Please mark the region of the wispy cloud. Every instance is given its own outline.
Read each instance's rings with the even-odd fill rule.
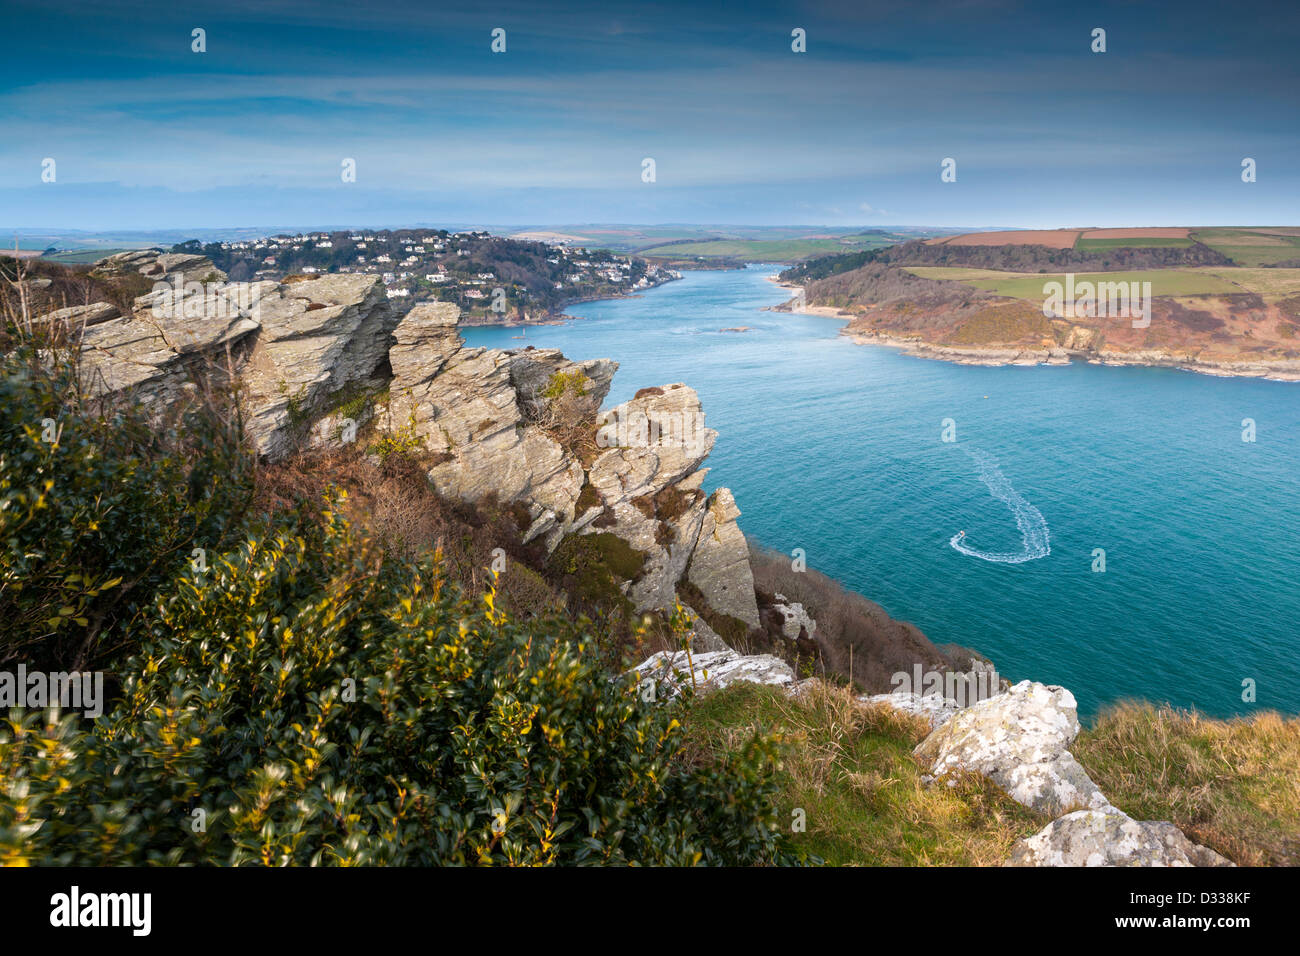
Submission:
[[[1238,222],[1262,201],[1283,218],[1300,212],[1294,158],[1300,134],[1287,122],[1300,86],[1294,15],[1250,27],[1201,5],[1182,5],[1176,22],[1122,3],[1048,14],[997,1],[926,7],[908,3],[759,3],[740,12],[688,4],[605,7],[507,4],[488,11],[399,3],[359,11],[355,5],[235,0],[160,19],[151,3],[40,8],[13,24],[10,83],[0,91],[0,188],[22,208],[47,203],[51,216],[72,214],[64,187],[76,184],[210,194],[210,202],[184,208],[228,214],[231,188],[335,191],[342,158],[358,160],[358,190],[463,208],[469,193],[479,197],[483,221],[511,219],[509,202],[550,209],[547,220],[574,220],[563,204],[584,203],[645,212],[653,219],[675,218],[692,209],[732,209],[734,221],[819,209],[847,219],[998,223],[1035,197],[1062,210],[1091,209],[1090,222],[1120,215],[1156,222],[1200,201],[1239,206]],[[1246,154],[1261,161],[1254,192],[1232,191],[1237,163]],[[1086,42],[1093,21],[1110,23],[1110,53],[1092,55]],[[59,160],[59,184],[31,197],[45,156]],[[958,183],[939,184],[938,162],[947,155],[959,159]],[[208,53],[189,52],[190,23],[208,29]],[[654,156],[659,178],[652,188],[639,182],[640,162]],[[489,29],[508,29],[508,53],[489,52]],[[807,28],[809,53],[790,51],[789,29]]]

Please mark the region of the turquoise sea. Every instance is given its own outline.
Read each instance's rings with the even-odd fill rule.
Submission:
[[[571,306],[582,319],[559,327],[466,329],[470,345],[558,347],[573,359],[609,357],[621,363],[607,404],[626,400],[640,387],[682,381],[700,392],[709,426],[719,431],[706,487],[729,486],[736,495],[745,534],[785,553],[803,547],[809,563],[921,628],[932,641],[974,647],[992,658],[1004,677],[1064,684],[1075,693],[1084,716],[1117,699],[1145,697],[1223,717],[1265,708],[1300,714],[1300,384],[1218,378],[1166,369],[1101,367],[970,367],[905,356],[891,348],[858,346],[839,335],[840,320],[762,311],[788,295],[768,279],[778,267],[753,266],[743,271],[693,273],[637,297]],[[1256,441],[1243,441],[1243,418],[1255,421]],[[943,442],[944,419],[953,420],[956,441]],[[1246,680],[1254,681],[1256,702],[1242,701]],[[1105,571],[1097,571],[1096,549],[1104,549]]]

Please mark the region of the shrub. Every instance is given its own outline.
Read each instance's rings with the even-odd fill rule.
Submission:
[[[379,432],[368,451],[378,457],[382,463],[386,464],[392,459],[412,460],[425,446],[424,441],[418,433],[414,410],[411,410],[407,424],[395,430]]]
[[[129,635],[119,628],[150,602],[157,587],[191,560],[194,547],[215,551],[229,544],[251,497],[253,460],[240,444],[237,421],[224,420],[211,404],[194,403],[169,421],[155,422],[137,408],[90,401],[83,394],[74,362],[48,356],[29,342],[0,358],[0,404],[7,412],[0,420],[0,621],[0,664],[20,657],[32,667],[53,670],[106,665],[129,646]]]
[[[322,520],[254,539],[210,561],[207,572],[186,571],[158,597],[116,708],[89,727],[78,718],[14,712],[0,730],[0,861],[23,864],[733,864],[790,862],[772,810],[776,753],[770,740],[756,735],[743,750],[713,762],[685,759],[679,707],[643,704],[631,679],[610,680],[583,651],[590,638],[565,619],[521,625],[497,609],[492,591],[472,603],[447,585],[437,565],[388,561],[331,511]]]

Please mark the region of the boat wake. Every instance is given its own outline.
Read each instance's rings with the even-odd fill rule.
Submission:
[[[969,546],[962,531],[950,538],[950,546],[961,553],[990,562],[1018,564],[1045,557],[1050,554],[1049,536],[1047,523],[1037,508],[1025,501],[999,469],[995,459],[981,450],[968,451],[979,469],[979,476],[993,496],[1005,503],[1014,516],[1023,541],[1022,551],[1013,553],[982,551]]]

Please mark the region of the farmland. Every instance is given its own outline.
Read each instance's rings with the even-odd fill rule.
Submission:
[[[1127,249],[1190,248],[1200,243],[1231,259],[1235,265],[1248,268],[1266,267],[1294,260],[1300,261],[1300,227],[1137,227],[1132,228],[985,231],[929,239],[927,244],[951,247],[1023,246],[1031,245],[1060,250],[1071,249],[1080,253],[1103,253]]]
[[[879,232],[835,237],[817,237],[813,236],[773,240],[733,238],[674,242],[638,249],[636,254],[649,258],[662,258],[676,260],[693,257],[708,259],[732,259],[755,262],[792,262],[819,255],[852,252],[892,245],[899,239]]]
[[[1157,269],[1123,272],[1075,273],[1075,282],[1151,282],[1153,296],[1182,296],[1257,293],[1262,295],[1293,294],[1300,291],[1300,269],[1252,269],[1209,268],[1205,269]],[[939,267],[911,267],[907,271],[923,278],[959,282],[999,295],[1030,300],[1042,300],[1044,283],[1065,281],[1064,273],[1017,273],[992,270]]]

